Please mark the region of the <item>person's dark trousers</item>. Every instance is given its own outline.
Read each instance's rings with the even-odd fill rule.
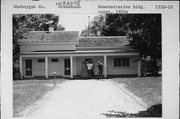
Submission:
[[[100,69],[99,74],[102,78],[102,75],[103,71],[101,70]]]
[[[94,70],[91,71],[91,76],[94,77]]]
[[[102,76],[102,70],[99,70],[98,75],[98,81]]]
[[[98,73],[97,80],[101,79],[100,78],[100,75]]]
[[[88,71],[88,77],[91,78],[91,72],[93,71],[89,70]]]
[[[97,80],[101,79],[100,78],[99,72],[98,70]]]
[[[101,68],[99,71],[99,72],[100,77],[104,76],[101,74],[103,73]]]
[[[93,77],[93,70],[91,68],[90,73],[90,77]]]

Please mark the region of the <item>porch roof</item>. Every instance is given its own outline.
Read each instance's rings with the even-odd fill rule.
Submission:
[[[69,55],[79,55],[83,54],[88,56],[90,54],[100,54],[98,55],[107,54],[117,54],[115,53],[119,54],[120,52],[120,54],[127,53],[125,54],[131,53],[129,54],[133,53],[137,53],[137,54],[139,53],[134,50],[130,49],[124,50],[118,49],[114,49],[112,50],[76,50],[72,51],[74,50],[71,51],[67,50],[69,51],[56,50],[50,51],[46,50],[48,51],[43,51],[27,52],[21,53],[21,55],[59,55],[57,54],[62,55],[64,54]]]

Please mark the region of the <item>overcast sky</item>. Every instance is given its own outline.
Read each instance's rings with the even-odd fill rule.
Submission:
[[[79,31],[79,33],[88,26],[88,16],[90,16],[90,21],[92,21],[94,17],[98,15],[99,14],[59,14],[59,20],[60,18],[59,23],[60,24],[64,27],[65,27],[65,30],[68,31]]]

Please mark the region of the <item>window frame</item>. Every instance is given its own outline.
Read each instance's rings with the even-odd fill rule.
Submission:
[[[57,58],[51,58],[51,62],[55,63],[59,62],[59,59]]]
[[[114,67],[116,68],[121,67],[122,68],[126,68],[130,67],[130,58],[124,57],[125,58],[119,57],[115,57],[114,60]]]
[[[36,61],[39,63],[44,63],[45,61],[45,59],[41,58],[40,58]]]

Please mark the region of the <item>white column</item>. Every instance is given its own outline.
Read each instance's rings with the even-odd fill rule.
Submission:
[[[107,57],[108,56],[104,55],[104,77],[107,77]]]
[[[20,76],[21,80],[23,78],[22,71],[22,58],[23,57],[19,56],[19,66]]]
[[[70,78],[73,78],[73,56],[70,56]]]
[[[45,60],[45,78],[48,78],[48,57],[46,55]]]
[[[141,76],[141,60],[139,60],[138,63],[138,76]]]

